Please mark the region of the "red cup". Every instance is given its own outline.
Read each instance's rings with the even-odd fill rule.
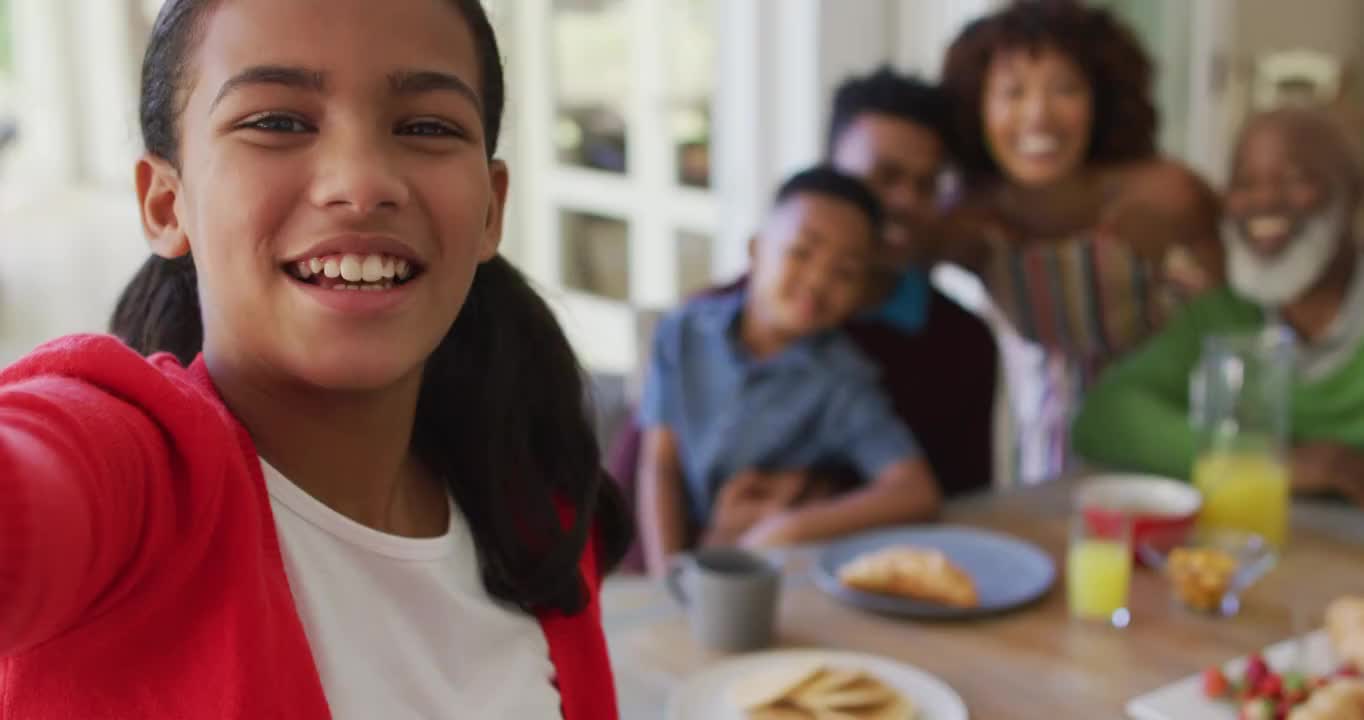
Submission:
[[[1140,563],[1140,547],[1149,547],[1164,555],[1184,542],[1194,529],[1202,503],[1201,493],[1187,483],[1163,477],[1146,475],[1100,475],[1088,481],[1076,491],[1075,499],[1092,531],[1101,537],[1109,527],[1113,533],[1120,532],[1122,516],[1130,517],[1132,524],[1132,544],[1134,555]]]

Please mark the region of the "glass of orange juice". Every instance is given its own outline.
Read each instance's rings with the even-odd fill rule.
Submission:
[[[1273,325],[1256,333],[1210,336],[1204,340],[1203,354],[1191,383],[1192,421],[1201,434],[1202,448],[1193,471],[1193,482],[1205,498],[1199,525],[1206,530],[1233,530],[1258,534],[1279,550],[1287,540],[1291,485],[1286,459],[1286,446],[1289,435],[1291,386],[1297,349],[1291,333]]]
[[[1086,515],[1081,506],[1073,513],[1066,567],[1067,593],[1070,612],[1074,618],[1109,623],[1116,627],[1126,627],[1130,621],[1128,606],[1133,560],[1131,545],[1132,519],[1124,515],[1111,516],[1103,522]]]

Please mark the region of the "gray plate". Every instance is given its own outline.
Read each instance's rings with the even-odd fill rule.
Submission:
[[[1055,582],[1056,569],[1051,557],[1034,545],[1011,537],[972,528],[948,526],[926,526],[877,531],[848,538],[828,545],[819,552],[812,572],[817,585],[832,596],[854,607],[877,613],[924,619],[966,619],[996,614],[1028,605],[1045,595]],[[858,556],[892,545],[908,545],[938,549],[974,579],[981,602],[977,608],[963,609],[847,588],[837,578],[838,569]]]

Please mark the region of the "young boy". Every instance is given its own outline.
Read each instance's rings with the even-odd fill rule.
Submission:
[[[937,484],[911,436],[885,400],[873,367],[836,328],[862,305],[883,220],[879,203],[863,183],[824,166],[797,174],[780,188],[773,208],[751,246],[751,279],[746,289],[696,300],[663,320],[656,332],[641,410],[645,433],[640,468],[639,514],[646,561],[652,573],[662,572],[669,556],[693,544],[779,545],[817,540],[875,526],[924,518],[936,512],[940,500]],[[870,480],[865,486],[837,497],[822,498],[807,472],[828,464],[851,465]]]

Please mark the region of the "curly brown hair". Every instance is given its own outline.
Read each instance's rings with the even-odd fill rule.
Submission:
[[[941,83],[951,99],[953,116],[950,142],[967,183],[975,185],[999,178],[1001,173],[985,142],[982,103],[986,75],[993,60],[1001,53],[1023,50],[1033,53],[1052,48],[1071,59],[1087,78],[1093,103],[1093,127],[1086,159],[1090,163],[1111,164],[1152,157],[1156,152],[1157,112],[1152,99],[1153,66],[1148,55],[1130,29],[1106,10],[1086,6],[1074,0],[1017,0],[1013,5],[970,23],[956,38],[948,50]]]

